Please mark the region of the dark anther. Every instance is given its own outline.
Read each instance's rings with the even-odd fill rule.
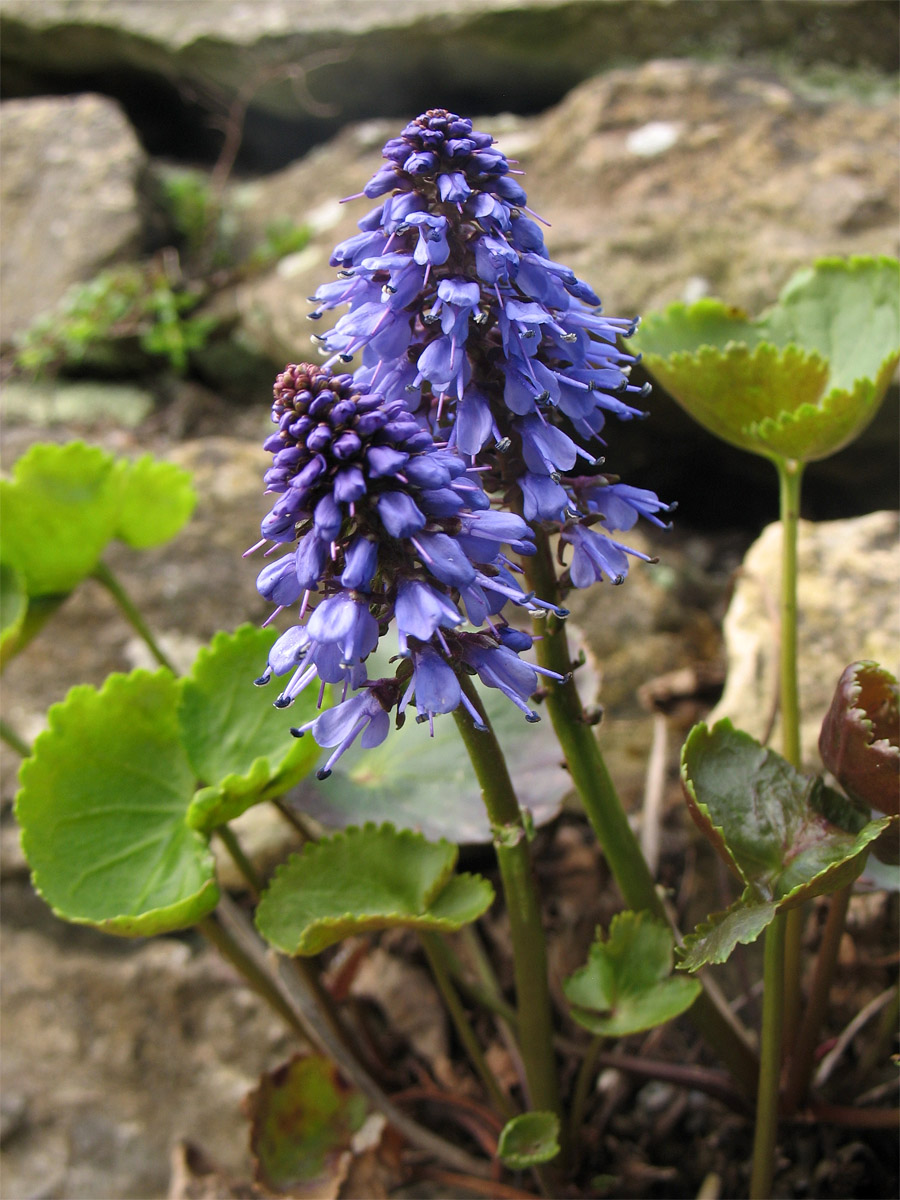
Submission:
[[[303,730],[299,728],[295,727],[291,727],[289,731],[292,736],[296,738],[301,738],[305,735]]]
[[[324,768],[319,768],[316,773],[316,778],[321,781],[328,779],[332,774],[331,770]]]

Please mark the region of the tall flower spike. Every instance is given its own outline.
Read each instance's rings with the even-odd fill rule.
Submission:
[[[645,415],[636,405],[648,391],[629,382],[633,358],[617,345],[636,328],[635,320],[604,317],[595,292],[566,266],[549,258],[540,227],[528,214],[526,194],[490,135],[473,129],[471,121],[440,108],[421,114],[384,147],[385,163],[361,193],[382,202],[358,223],[364,232],[336,247],[332,259],[344,282],[326,284],[316,292],[317,313],[348,303],[351,309],[318,342],[331,363],[360,353],[363,361],[356,378],[423,416],[436,436],[488,470],[483,482],[486,491],[507,494],[511,482],[519,487],[519,505],[527,520],[564,524],[605,517],[611,529],[631,527],[620,522],[641,514],[662,525],[655,514],[668,509],[653,493],[601,492],[613,480],[597,476],[594,494],[569,476],[577,461],[596,463],[588,444],[599,438],[608,413],[626,421]],[[578,587],[602,577],[603,571],[585,569],[587,546],[603,559],[596,529],[589,537],[564,539],[576,548],[570,580]],[[614,544],[607,553],[614,558],[629,550]]]
[[[428,429],[397,400],[388,401],[348,374],[337,374],[329,367],[304,363],[289,366],[275,381],[272,420],[279,428],[264,444],[274,458],[264,480],[277,501],[261,523],[262,544],[297,544],[258,573],[257,588],[279,611],[300,602],[300,621],[274,642],[260,686],[275,676],[291,675],[274,704],[287,708],[307,687],[316,686],[321,707],[326,683],[341,688],[341,703],[294,731],[299,736],[309,730],[320,744],[335,748],[321,777],[358,737],[364,746],[376,746],[387,735],[389,711],[396,706],[400,717],[411,703],[427,721],[468,703],[455,674],[456,664],[465,661],[459,628],[468,620],[480,627],[481,647],[516,656],[501,639],[505,621],[496,619],[508,600],[534,612],[549,607],[516,584],[505,549],[521,554],[534,553],[533,532],[521,517],[492,511],[479,478],[455,452],[436,446]],[[365,662],[391,624],[395,627],[403,662],[394,678],[369,681]],[[501,689],[532,718],[519,689]],[[520,677],[535,681],[534,667]]]

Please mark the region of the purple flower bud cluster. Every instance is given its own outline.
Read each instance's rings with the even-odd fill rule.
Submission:
[[[551,607],[523,590],[514,576],[520,569],[503,548],[527,555],[535,552],[533,531],[521,516],[493,510],[477,473],[454,451],[436,446],[430,432],[397,400],[389,402],[349,374],[336,374],[327,366],[301,364],[289,366],[276,380],[272,418],[279,428],[264,443],[274,460],[264,479],[277,500],[261,524],[262,539],[249,553],[271,542],[269,555],[288,542],[293,547],[263,568],[256,581],[259,592],[277,606],[272,616],[299,601],[299,622],[275,641],[260,686],[275,676],[291,675],[275,706],[288,707],[301,692],[314,683],[321,706],[328,683],[343,688],[343,702],[295,732],[311,730],[320,744],[338,746],[329,764],[359,735],[364,746],[377,745],[387,734],[387,711],[396,706],[401,718],[411,702],[428,721],[463,704],[478,721],[450,662],[458,662],[507,695],[532,719],[538,719],[526,702],[536,689],[538,668],[520,662],[510,644],[523,648],[532,639],[509,629],[499,614],[508,601],[534,613]],[[368,680],[365,662],[391,624],[395,629],[404,666],[393,679]],[[478,633],[461,631],[467,621]]]
[[[331,256],[338,278],[315,291],[313,321],[332,309],[348,307],[330,330],[314,337],[325,363],[291,365],[277,378],[272,418],[278,429],[264,444],[274,457],[264,481],[277,500],[261,525],[262,545],[291,548],[260,571],[258,589],[279,610],[299,603],[299,623],[276,640],[262,679],[291,675],[275,704],[285,707],[313,683],[321,706],[327,684],[342,687],[342,701],[294,731],[335,749],[320,774],[324,777],[352,742],[375,747],[387,736],[391,710],[401,722],[411,704],[421,722],[463,707],[479,722],[460,679],[465,672],[498,689],[531,720],[539,719],[530,705],[542,671],[519,657],[533,642],[502,616],[507,602],[535,613],[554,607],[522,589],[515,557],[535,553],[534,524],[558,534],[564,587],[624,579],[633,550],[607,535],[632,528],[640,515],[661,526],[668,508],[651,492],[622,484],[613,476],[571,474],[577,463],[598,464],[587,444],[600,438],[608,412],[626,421],[644,415],[633,403],[645,393],[629,381],[634,358],[618,347],[636,322],[602,316],[596,294],[568,268],[548,258],[541,230],[508,161],[468,120],[438,108],[418,117],[384,147],[385,163],[360,194],[380,202]],[[401,657],[394,677],[369,680],[365,661],[389,628],[394,628]],[[344,367],[357,358],[360,364],[352,375]]]

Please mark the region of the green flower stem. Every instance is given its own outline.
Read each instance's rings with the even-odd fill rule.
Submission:
[[[806,1095],[813,1072],[815,1051],[825,1013],[853,886],[848,886],[832,894],[829,900],[829,910],[823,932],[808,1002],[804,1010],[793,1046],[785,1088],[784,1109],[786,1115],[791,1116]]]
[[[247,983],[259,994],[298,1037],[307,1041],[307,1028],[299,1019],[295,1011],[286,1001],[281,991],[267,970],[253,957],[245,952],[239,941],[228,933],[221,922],[216,912],[197,922],[197,929],[237,970]]]
[[[167,668],[177,675],[178,671],[156,642],[152,633],[138,610],[127,594],[117,578],[106,564],[101,561],[97,564],[91,576],[109,591],[125,617],[147,646],[153,656],[160,666]]]
[[[779,480],[780,517],[782,536],[780,598],[779,676],[780,680],[779,701],[781,720],[783,755],[791,765],[799,770],[801,763],[799,685],[798,681],[797,620],[798,528],[803,464],[795,460],[780,459],[775,461]],[[785,1044],[793,1046],[798,1029],[801,999],[801,946],[806,907],[801,906],[788,912],[785,940],[785,1002],[783,1038]]]
[[[264,886],[263,882],[253,865],[243,850],[236,836],[227,823],[216,827],[215,832],[231,857],[240,874],[246,882],[254,900],[258,900]]]
[[[784,1030],[793,1039],[797,1027],[800,1002],[800,938],[804,910],[777,915],[765,934],[763,1007],[761,1037],[761,1053],[750,1200],[769,1197],[774,1171]],[[800,716],[797,653],[797,605],[798,533],[802,464],[794,459],[777,459],[782,540],[780,595],[780,705],[783,755],[794,768],[800,767]]]
[[[779,1084],[781,1071],[782,1021],[784,998],[784,954],[786,921],[784,914],[777,914],[765,933],[763,1006],[761,1054],[750,1192],[750,1200],[769,1200],[774,1173],[774,1162],[777,1133]]]
[[[780,597],[780,703],[783,755],[798,770],[801,762],[797,638],[798,527],[802,474],[802,464],[795,460],[780,459],[776,463],[779,479],[780,515],[782,538]]]
[[[572,663],[564,622],[551,614],[535,624],[536,633],[544,635],[535,643],[539,664],[567,678],[561,683],[549,682],[546,703],[558,739],[587,816],[628,906],[636,911],[647,910],[669,924],[668,915],[607,768],[591,724],[587,720],[571,673]],[[703,991],[689,1010],[696,1027],[750,1096],[754,1093],[759,1064],[748,1037],[716,989],[711,989],[701,976]],[[536,532],[537,554],[523,561],[528,584],[542,599],[559,604],[560,594],[549,539],[540,528]]]
[[[0,738],[4,742],[22,758],[27,758],[31,756],[32,751],[30,745],[4,720],[0,718]]]
[[[538,893],[532,869],[526,828],[505,762],[504,756],[476,691],[467,675],[460,675],[461,687],[486,728],[479,731],[467,710],[460,704],[454,715],[482,791],[482,795],[494,833],[494,843],[508,911],[513,952],[519,1037],[532,1108],[562,1114],[552,1040],[553,1031],[546,948]]]
[[[515,1110],[507,1097],[503,1092],[489,1066],[451,978],[444,956],[444,942],[438,934],[421,932],[420,939],[438,988],[444,1001],[458,1036],[469,1057],[470,1061],[480,1078],[497,1109],[508,1122],[515,1114]]]
[[[453,1169],[484,1179],[491,1174],[491,1164],[474,1157],[413,1121],[392,1102],[349,1048],[349,1043],[334,1011],[334,1003],[323,991],[311,964],[273,954],[261,939],[243,912],[224,894],[215,913],[214,929],[207,928],[210,917],[200,923],[200,928],[288,1023],[291,1029],[298,1032],[320,1052],[333,1060],[347,1081],[359,1089],[410,1144]]]

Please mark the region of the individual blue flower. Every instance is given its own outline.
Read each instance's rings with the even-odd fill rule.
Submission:
[[[561,534],[561,542],[573,546],[572,560],[568,572],[575,587],[581,588],[600,581],[605,577],[618,586],[625,581],[629,567],[628,554],[649,561],[653,561],[650,557],[613,540],[586,525],[572,521],[565,525]]]
[[[390,731],[390,716],[381,703],[375,690],[364,689],[333,707],[326,710],[304,725],[291,730],[295,737],[311,731],[317,744],[326,747],[337,747],[316,774],[321,781],[329,777],[336,762],[358,737],[363,748],[375,748],[384,741]]]

